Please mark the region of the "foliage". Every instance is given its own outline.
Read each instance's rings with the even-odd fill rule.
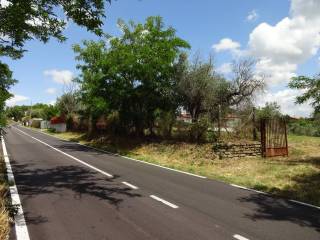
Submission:
[[[210,125],[210,121],[208,117],[204,116],[200,118],[199,121],[195,122],[192,123],[190,131],[190,136],[191,140],[196,142],[199,143],[207,140],[207,135],[208,129]]]
[[[13,58],[21,58],[24,51],[23,47],[26,41],[32,39],[37,39],[43,42],[47,42],[51,36],[63,42],[66,38],[62,33],[67,23],[66,20],[72,20],[75,24],[88,28],[86,29],[100,35],[102,34],[101,28],[105,14],[105,0],[76,0],[72,1],[66,0],[53,0],[49,1],[27,0],[9,0],[6,4],[2,3],[0,7],[0,17],[1,21],[0,30],[0,56],[7,56]]]
[[[320,74],[313,78],[311,78],[304,76],[294,77],[289,84],[289,88],[295,89],[304,90],[303,94],[297,97],[296,100],[297,103],[300,104],[310,101],[311,101],[311,104],[314,108],[315,113],[320,113]]]
[[[196,55],[192,63],[193,64],[189,64],[186,57],[180,58],[179,65],[181,65],[179,75],[178,90],[182,97],[182,103],[185,108],[190,112],[192,119],[193,123],[197,122],[201,114],[208,112],[208,108],[213,108],[218,106],[220,102],[219,100],[222,99],[223,92],[225,92],[227,83],[226,80],[217,75],[214,71],[213,63],[211,57],[208,62],[204,62]]]
[[[80,110],[80,104],[78,99],[77,98],[76,93],[72,92],[69,92],[65,93],[57,99],[56,104],[56,108],[59,110],[60,114],[66,116],[68,119],[73,114]]]
[[[267,119],[277,117],[281,117],[282,115],[280,111],[280,106],[275,102],[267,102],[264,107],[260,108],[257,109],[256,112],[257,119]]]
[[[81,70],[81,75],[78,80],[81,90],[81,98],[91,113],[117,111],[123,127],[128,132],[133,131],[137,134],[142,135],[145,128],[149,128],[151,132],[154,125],[155,117],[155,111],[158,109],[165,111],[169,111],[177,108],[175,87],[176,83],[174,76],[176,60],[182,48],[188,48],[189,46],[186,42],[175,35],[175,31],[172,27],[166,28],[164,25],[161,17],[149,17],[144,24],[137,24],[131,21],[128,25],[121,20],[119,20],[118,24],[123,34],[119,37],[109,38],[109,47],[103,41],[97,42],[84,42],[84,47],[77,45],[73,48],[77,54],[77,59],[83,62],[78,66]]]
[[[66,0],[53,0],[49,1],[27,0],[8,0],[0,2],[0,17],[1,21],[0,28],[0,57],[5,56],[15,59],[21,58],[25,51],[24,46],[27,40],[36,39],[46,43],[52,36],[60,41],[64,41],[66,38],[62,33],[66,26],[67,22],[61,19],[71,20],[78,25],[85,27],[90,31],[100,35],[103,33],[101,29],[105,15],[105,0],[76,0],[72,1]],[[12,73],[9,69],[8,65],[0,62],[0,123],[4,123],[5,118],[4,113],[4,109],[5,101],[10,97],[9,88],[17,81],[12,78]],[[111,0],[107,0],[110,4]]]
[[[190,112],[193,122],[197,122],[199,118],[202,114],[209,114],[212,120],[217,120],[218,116],[224,114],[230,108],[241,104],[251,99],[255,93],[264,87],[264,80],[263,76],[255,76],[253,69],[255,61],[248,59],[241,59],[237,62],[233,62],[233,77],[231,80],[227,80],[215,73],[213,62],[211,58],[206,62],[201,61],[197,55],[192,64],[188,64],[186,58],[180,61],[180,66],[181,64],[179,75],[179,91],[182,96],[183,101],[183,106]]]
[[[38,103],[31,106],[25,106],[27,105],[20,106],[16,106],[8,107],[6,110],[6,114],[8,118],[12,118],[16,121],[22,121],[23,117],[27,116],[31,116],[31,118],[41,118],[45,120],[49,120],[54,116],[58,115],[58,109],[56,106],[39,103]]]
[[[289,133],[297,135],[311,136],[320,137],[320,126],[319,122],[315,119],[293,119],[289,121],[288,128]]]
[[[5,117],[4,113],[5,101],[12,97],[12,96],[9,91],[10,87],[15,83],[16,83],[16,80],[12,78],[12,73],[7,65],[0,62],[0,125],[4,125],[5,123]],[[0,49],[0,53],[1,55],[1,51]]]

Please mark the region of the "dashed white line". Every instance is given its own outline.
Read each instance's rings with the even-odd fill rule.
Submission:
[[[166,205],[170,207],[175,209],[179,208],[178,206],[163,199],[154,195],[150,195],[150,197],[157,201],[161,202]]]
[[[4,158],[6,166],[8,179],[11,184],[12,184],[9,188],[11,197],[12,205],[18,207],[17,212],[14,218],[16,235],[17,240],[28,240],[30,239],[22,207],[20,199],[16,185],[13,173],[5,144],[3,137],[1,139]]]
[[[65,155],[66,156],[88,167],[110,178],[113,178],[113,175],[110,174],[91,165],[75,157],[60,150],[38,139],[26,133],[19,129],[14,127],[16,129],[24,134],[29,137],[41,143],[58,152]]]
[[[242,236],[238,234],[233,235],[234,238],[238,240],[249,240],[249,239]]]
[[[123,184],[131,188],[136,190],[137,188],[138,190],[138,187],[127,182],[122,182]]]

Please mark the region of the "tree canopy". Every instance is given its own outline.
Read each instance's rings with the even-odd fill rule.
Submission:
[[[48,1],[30,0],[4,0],[0,2],[0,57],[6,56],[15,59],[21,58],[26,50],[23,48],[27,40],[36,39],[46,43],[52,36],[60,41],[64,41],[66,38],[63,34],[67,21],[71,20],[78,25],[84,27],[88,30],[98,35],[102,35],[101,29],[105,15],[105,2],[111,3],[111,0],[75,0],[71,1],[67,0],[52,0]],[[8,65],[0,61],[0,118],[3,118],[5,101],[12,96],[8,90],[16,81],[12,79],[12,73],[9,69]]]
[[[293,89],[303,90],[302,94],[296,98],[296,103],[301,104],[310,101],[314,109],[314,114],[320,113],[320,74],[312,78],[304,76],[294,77],[289,84],[289,87]]]
[[[8,56],[14,58],[18,58],[22,57],[25,42],[31,39],[37,39],[43,42],[47,42],[51,36],[63,42],[67,38],[62,34],[65,28],[68,20],[71,20],[78,25],[85,27],[89,31],[93,32],[99,35],[103,34],[101,28],[103,24],[103,19],[105,16],[105,0],[76,0],[72,1],[66,0],[53,0],[49,1],[27,0],[8,0],[4,1],[1,1],[0,14],[1,23],[0,26],[0,56]],[[111,0],[106,1],[111,3]]]
[[[84,42],[83,46],[77,45],[73,47],[77,55],[77,60],[82,61],[78,66],[81,70],[81,75],[78,80],[81,87],[80,96],[91,110],[118,111],[121,124],[127,128],[127,132],[133,129],[140,135],[145,127],[152,129],[155,117],[155,110],[159,109],[165,111],[169,111],[178,106],[173,107],[175,95],[175,86],[176,82],[174,78],[176,69],[175,66],[182,49],[190,47],[187,42],[176,36],[176,31],[172,28],[164,25],[161,17],[149,17],[144,24],[139,23],[135,23],[131,21],[128,24],[121,20],[119,20],[118,24],[123,34],[119,37],[108,37],[108,46],[104,41],[96,42],[88,41]]]

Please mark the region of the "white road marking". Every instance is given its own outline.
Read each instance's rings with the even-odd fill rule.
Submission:
[[[230,184],[231,186],[242,189],[255,192],[258,193],[266,195],[268,195],[268,193],[267,193],[253,189],[238,185],[234,184]]]
[[[240,240],[249,240],[249,239],[242,236],[238,234],[233,235],[234,238]]]
[[[30,239],[22,207],[20,199],[16,185],[13,173],[5,144],[4,138],[2,136],[1,139],[3,152],[9,183],[12,184],[9,188],[11,197],[12,205],[16,206],[18,207],[16,215],[14,216],[15,226],[16,236],[17,240],[28,240]]]
[[[319,210],[320,210],[320,207],[310,204],[306,203],[291,199],[290,201],[295,203],[310,207],[315,208]]]
[[[170,207],[175,209],[179,208],[178,206],[167,201],[154,195],[150,195],[150,197],[157,201],[161,202],[166,205]]]
[[[131,188],[136,190],[137,188],[138,190],[138,187],[131,184],[127,182],[122,182],[123,184]]]
[[[65,155],[74,160],[96,171],[110,178],[113,178],[113,175],[110,174],[91,165],[75,157],[60,150],[38,139],[30,135],[15,127],[13,127],[24,134],[29,137],[43,144],[60,153]]]
[[[145,164],[154,166],[168,170],[192,176],[204,179],[208,178],[207,177],[191,173],[175,169],[167,167],[162,166],[157,164],[147,162],[129,157],[114,153],[104,150],[90,146],[84,144],[73,142],[75,143],[82,146],[96,150],[102,152],[116,156],[117,156],[130,160]],[[38,131],[33,129],[30,130],[34,131],[39,132],[43,134],[47,135],[54,138],[60,139],[60,140],[72,142],[72,141],[67,140],[56,136],[51,135],[42,131]],[[24,127],[23,125],[22,127]]]

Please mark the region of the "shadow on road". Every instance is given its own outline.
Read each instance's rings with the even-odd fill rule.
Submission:
[[[127,197],[139,197],[142,195],[135,193],[133,193],[131,188],[126,187],[117,182],[113,181],[120,176],[115,176],[111,179],[103,176],[100,174],[80,166],[76,166],[72,165],[68,166],[55,166],[51,168],[44,168],[40,169],[31,167],[33,165],[17,164],[13,161],[13,166],[20,194],[25,196],[32,197],[44,194],[57,194],[63,196],[65,190],[71,190],[74,194],[74,199],[80,199],[85,195],[93,196],[101,200],[106,200],[111,204],[117,207]]]
[[[254,203],[256,206],[255,212],[244,216],[254,221],[264,220],[281,221],[294,223],[299,225],[303,227],[307,227],[312,228],[319,232],[320,232],[320,210],[312,208],[299,205],[295,204],[286,200],[278,198],[272,197],[266,197],[265,195],[257,194],[250,194],[250,196],[240,198],[239,201],[243,202],[247,202]]]

